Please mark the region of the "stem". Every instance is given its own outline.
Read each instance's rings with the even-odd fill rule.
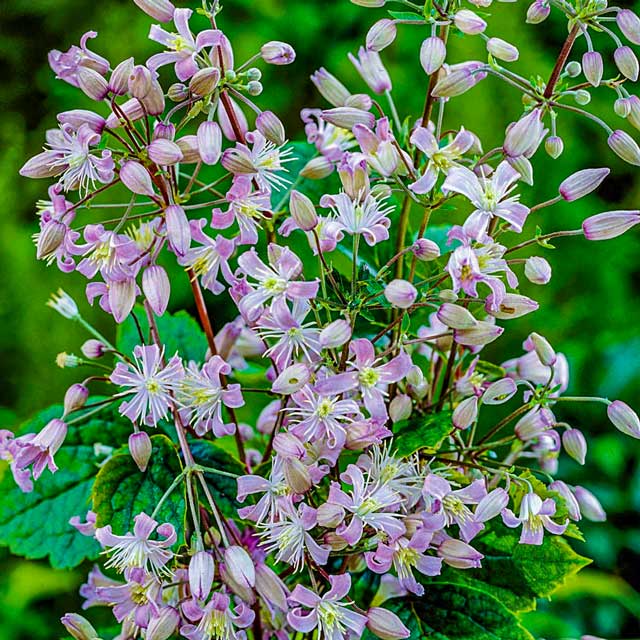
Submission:
[[[575,23],[567,37],[563,45],[544,92],[543,97],[547,100],[551,98],[560,75],[571,51],[576,38],[578,36],[580,29],[579,24]]]

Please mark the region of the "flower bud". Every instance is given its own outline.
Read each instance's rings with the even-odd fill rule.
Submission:
[[[543,364],[547,366],[553,366],[557,359],[557,355],[548,341],[540,335],[534,332],[530,334],[527,340],[531,345],[535,351],[540,361]]]
[[[445,563],[452,567],[461,569],[478,568],[481,566],[481,561],[484,556],[468,544],[460,540],[454,539],[447,539],[439,545],[437,553],[443,559]]]
[[[256,119],[256,127],[264,136],[268,140],[277,146],[280,146],[284,144],[286,140],[286,135],[284,126],[279,118],[271,111],[263,111]]]
[[[550,12],[550,6],[547,0],[535,0],[528,8],[526,16],[526,22],[530,24],[538,24],[546,20]]]
[[[558,136],[549,136],[545,141],[545,150],[551,158],[556,159],[561,155],[564,149],[564,144],[562,138]]]
[[[296,55],[292,46],[286,43],[278,41],[271,41],[261,46],[261,55],[264,61],[269,64],[280,65],[287,65],[294,62]]]
[[[574,489],[574,493],[582,514],[586,518],[591,521],[598,522],[604,522],[607,518],[606,513],[596,496],[586,489],[580,486],[576,486]]]
[[[272,385],[272,392],[281,395],[289,395],[294,393],[306,385],[310,379],[311,373],[308,367],[302,363],[296,363],[286,368],[275,380]]]
[[[344,129],[351,130],[357,124],[362,124],[371,129],[375,124],[375,116],[371,113],[360,109],[349,107],[339,107],[322,111],[321,116],[324,121]]]
[[[129,451],[131,456],[141,472],[145,471],[151,456],[152,450],[152,445],[150,437],[146,432],[138,431],[130,435],[128,441]]]
[[[224,553],[225,566],[228,574],[234,582],[246,588],[250,588],[254,586],[256,577],[254,564],[252,559],[245,549],[236,545],[234,545],[227,548]]]
[[[90,339],[85,341],[81,347],[81,351],[86,358],[93,359],[97,359],[101,357],[105,354],[106,349],[106,345],[100,341],[95,339]]]
[[[534,408],[523,416],[516,424],[514,431],[517,437],[524,442],[538,437],[546,431],[550,427],[547,411],[539,410]]]
[[[175,135],[176,131],[175,126],[171,123],[166,123],[159,121],[157,121],[154,126],[153,135],[153,140],[164,139],[172,141],[175,139]]]
[[[108,84],[109,90],[115,95],[121,96],[126,94],[128,90],[129,78],[134,70],[134,58],[132,57],[119,63],[112,72]]]
[[[559,192],[563,199],[570,202],[580,198],[590,193],[599,187],[611,171],[607,168],[597,168],[595,169],[587,169],[576,172],[565,179],[559,186]]]
[[[640,129],[640,98],[632,94],[627,100],[628,105],[629,109],[628,118],[629,123],[636,129]]]
[[[603,62],[601,54],[595,51],[588,51],[583,55],[582,62],[582,67],[585,77],[590,84],[595,87],[599,86],[603,75]]]
[[[273,605],[283,611],[287,611],[288,607],[287,602],[287,597],[288,591],[280,578],[275,573],[272,569],[265,564],[259,564],[256,568],[256,580],[255,589],[264,601]]]
[[[323,68],[311,75],[311,80],[321,95],[331,104],[335,107],[345,106],[346,101],[350,96],[350,92],[338,79]]]
[[[87,619],[82,616],[74,613],[67,613],[60,619],[69,634],[76,640],[100,640],[97,632]]]
[[[37,235],[36,254],[37,259],[43,259],[53,254],[61,245],[66,235],[67,229],[65,224],[55,219],[51,219],[43,225],[41,232]]]
[[[587,451],[587,443],[582,432],[578,429],[571,428],[573,429],[567,429],[562,435],[562,443],[566,453],[581,465],[584,465]]]
[[[162,114],[165,108],[165,99],[163,90],[157,79],[153,76],[150,90],[141,100],[142,103],[147,114],[155,116]]]
[[[187,86],[182,83],[174,83],[169,87],[167,95],[171,101],[176,102],[181,102],[185,100],[189,97],[189,90]]]
[[[481,522],[486,522],[498,516],[507,506],[509,502],[509,495],[503,488],[496,488],[489,493],[479,502],[474,514],[475,520]]]
[[[50,299],[46,304],[67,319],[76,319],[80,317],[79,311],[77,305],[72,297],[60,288],[55,294],[52,294]]]
[[[412,412],[412,400],[407,394],[399,394],[394,397],[389,406],[389,415],[393,423],[396,423],[408,419]]]
[[[336,348],[342,346],[350,339],[352,334],[351,325],[345,319],[337,319],[322,329],[320,333],[319,340],[320,346],[324,349]]]
[[[83,384],[77,383],[70,386],[67,390],[64,397],[64,411],[63,415],[66,415],[83,407],[85,404],[89,396],[89,389]]]
[[[497,59],[507,62],[512,62],[518,60],[519,56],[519,51],[515,46],[502,39],[493,37],[487,41],[487,51]]]
[[[628,98],[618,98],[614,103],[614,111],[619,117],[626,118],[629,116],[631,109]]]
[[[464,68],[459,70],[451,72],[437,82],[432,92],[432,96],[439,98],[446,98],[455,97],[464,93],[477,84],[477,81],[473,73],[470,69]]]
[[[436,36],[431,36],[423,41],[420,52],[420,62],[426,74],[431,75],[439,69],[445,61],[447,52],[445,43],[442,39]]]
[[[524,155],[529,156],[533,153],[541,141],[544,131],[544,126],[541,119],[541,110],[537,107],[508,128],[503,147],[506,153],[510,156],[515,157]]]
[[[454,24],[459,30],[468,35],[476,35],[483,32],[487,28],[487,23],[475,13],[473,11],[466,9],[460,9],[454,16]]]
[[[520,174],[520,180],[525,183],[531,186],[534,184],[533,177],[533,168],[531,163],[528,158],[523,155],[515,157],[507,157],[506,159],[511,166]]]
[[[83,66],[79,66],[77,72],[77,79],[79,88],[90,98],[96,101],[101,101],[109,94],[109,87],[105,78],[99,73],[93,69]]]
[[[411,251],[416,258],[420,261],[429,261],[437,259],[440,255],[440,249],[436,243],[425,238],[418,238],[411,248]]]
[[[134,306],[137,294],[137,286],[134,278],[127,278],[120,281],[114,281],[110,282],[108,294],[109,307],[116,322],[119,323],[123,322],[129,315]]]
[[[393,306],[402,309],[408,309],[413,305],[417,297],[418,293],[415,287],[408,281],[400,279],[395,279],[388,284],[384,290],[384,295],[388,302]]]
[[[469,428],[474,423],[477,418],[478,412],[478,397],[474,395],[460,402],[453,411],[452,420],[453,424],[457,429],[462,430]]]
[[[488,405],[498,405],[506,402],[512,398],[517,391],[517,386],[514,380],[510,378],[504,378],[491,384],[484,392],[482,396],[482,403]]]
[[[199,97],[205,97],[211,94],[216,88],[220,80],[220,69],[213,67],[207,67],[196,72],[192,77],[189,83],[189,88],[192,94]]]
[[[61,368],[74,368],[79,366],[80,362],[79,358],[73,354],[69,354],[65,352],[59,352],[56,357],[56,365]]]
[[[539,306],[537,302],[523,295],[507,293],[503,298],[497,310],[493,302],[493,294],[488,295],[485,305],[485,311],[492,316],[499,319],[514,319],[520,317],[537,310]]]
[[[92,111],[84,109],[74,109],[62,112],[57,115],[57,120],[61,125],[68,124],[72,126],[74,130],[78,130],[85,123],[93,132],[100,134],[102,133],[106,124],[106,120],[98,114]]]
[[[476,326],[478,323],[477,319],[465,308],[455,304],[443,303],[437,312],[437,318],[447,327],[455,329],[470,329]]]
[[[616,18],[616,22],[620,30],[629,41],[636,45],[640,45],[640,18],[632,11],[628,9],[622,9],[618,11]]]
[[[206,121],[199,125],[197,132],[197,143],[200,156],[203,162],[208,165],[213,165],[217,164],[220,158],[222,150],[222,132],[220,127],[216,122]]]
[[[409,638],[411,633],[396,614],[387,609],[379,607],[371,607],[366,614],[367,619],[366,628],[379,638],[383,640],[397,640]]]
[[[614,51],[614,61],[620,72],[627,78],[634,82],[638,79],[639,71],[639,63],[637,58],[632,49],[626,45],[618,48]]]
[[[152,615],[148,625],[145,636],[145,640],[168,640],[176,632],[180,619],[179,613],[172,607],[163,607],[158,614]]]
[[[180,148],[176,143],[164,138],[157,138],[151,142],[147,148],[148,156],[152,161],[161,166],[170,166],[178,163],[183,159],[183,154]]]
[[[154,196],[155,194],[151,177],[149,173],[143,165],[136,161],[130,160],[124,163],[120,169],[119,176],[124,185],[132,192],[139,195]]]
[[[580,507],[574,495],[568,485],[562,481],[558,480],[549,484],[549,489],[560,494],[560,495],[564,501],[567,508],[569,517],[575,521],[581,520]]]
[[[142,289],[146,299],[154,312],[157,316],[161,316],[165,313],[168,303],[170,295],[170,284],[168,276],[164,268],[159,265],[153,265],[145,269],[142,279]]]
[[[188,219],[183,208],[177,205],[171,205],[165,209],[165,216],[168,242],[170,247],[175,254],[179,256],[184,256],[190,248],[191,240],[191,233]]]
[[[552,274],[552,270],[547,260],[542,257],[534,256],[526,259],[524,273],[527,279],[532,283],[542,285],[546,284],[550,281]]]
[[[319,526],[329,528],[336,528],[344,519],[345,515],[345,511],[343,507],[337,504],[329,503],[324,503],[317,509],[317,522]]]
[[[395,39],[397,34],[397,30],[395,22],[393,20],[385,19],[381,19],[372,26],[369,30],[366,37],[366,49],[379,52],[392,44]]]
[[[291,190],[290,199],[290,213],[299,228],[305,231],[310,231],[318,225],[318,217],[314,206],[312,202],[307,196],[296,190]]]
[[[585,237],[589,240],[595,241],[612,239],[621,235],[636,225],[640,223],[640,211],[612,211],[595,215],[588,218],[583,222],[582,227]]]
[[[188,572],[190,589],[193,597],[198,600],[205,600],[209,595],[213,583],[215,568],[213,557],[209,552],[202,550],[195,553],[190,560]]]
[[[504,329],[489,322],[483,321],[478,321],[474,327],[469,329],[454,330],[454,340],[459,344],[465,346],[483,346],[495,340],[503,333]]]
[[[152,73],[148,68],[143,65],[137,65],[133,68],[128,80],[128,90],[130,95],[134,98],[141,100],[148,94],[151,89],[152,83]]]
[[[632,437],[640,439],[640,420],[638,416],[629,405],[620,400],[616,400],[607,406],[607,415],[615,427],[623,433]]]
[[[149,16],[161,22],[170,22],[173,18],[175,8],[173,4],[168,0],[134,0],[136,5]]]
[[[308,161],[307,163],[300,172],[301,177],[313,180],[321,180],[332,174],[334,168],[332,162],[325,156],[321,155]]]

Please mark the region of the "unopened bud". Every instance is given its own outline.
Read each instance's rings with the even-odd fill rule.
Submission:
[[[549,136],[545,141],[545,150],[551,158],[556,159],[561,155],[564,149],[564,144],[562,138],[558,136]]]
[[[440,249],[436,243],[425,238],[420,238],[411,246],[411,251],[416,258],[421,261],[429,261],[434,260],[440,256]]]
[[[562,435],[562,443],[566,453],[581,465],[584,465],[587,451],[587,442],[582,432],[577,429],[566,429]]]
[[[168,640],[176,631],[180,620],[180,616],[176,609],[172,607],[163,607],[158,614],[151,616],[145,635],[145,640]]]
[[[339,347],[343,345],[350,339],[352,334],[351,325],[345,319],[337,319],[322,329],[319,338],[320,346],[325,349]]]
[[[273,143],[277,146],[280,146],[284,144],[286,140],[286,135],[284,126],[279,118],[271,111],[263,111],[256,119],[256,127],[265,138]]]
[[[420,62],[426,74],[431,75],[440,69],[446,58],[446,46],[443,40],[436,36],[431,36],[423,41],[420,52]]]
[[[552,270],[547,260],[541,257],[535,256],[526,259],[524,271],[525,276],[531,283],[542,285],[546,284],[550,281],[552,274]]]
[[[133,68],[128,80],[128,91],[133,98],[142,99],[148,94],[151,89],[152,83],[152,73],[148,68],[142,65],[137,65]]]
[[[145,269],[142,279],[142,289],[146,299],[154,312],[158,316],[162,316],[166,310],[170,295],[170,284],[168,276],[165,269],[159,265],[153,265]]]
[[[640,211],[612,211],[595,215],[588,218],[583,222],[582,227],[583,232],[586,238],[593,241],[606,240],[620,236],[633,227],[640,223]]]
[[[487,28],[487,23],[475,13],[473,11],[466,9],[460,9],[454,16],[454,24],[459,30],[468,35],[476,35],[483,32]]]
[[[388,284],[384,290],[384,295],[388,302],[395,307],[403,309],[409,309],[414,303],[418,294],[417,289],[408,281],[400,279],[395,279]]]
[[[547,0],[535,0],[528,8],[526,16],[526,22],[530,24],[538,24],[544,21],[548,16],[550,12],[550,6]]]
[[[387,609],[379,607],[371,607],[366,614],[367,620],[366,625],[368,630],[383,640],[399,640],[409,638],[411,634],[408,628],[402,622],[396,614]]]
[[[412,412],[412,400],[407,394],[399,394],[393,398],[389,406],[389,415],[393,423],[396,423],[408,419]]]
[[[607,168],[584,169],[575,173],[566,178],[559,186],[559,192],[563,199],[570,202],[578,199],[590,193],[599,187],[611,171]]]
[[[220,69],[213,67],[209,67],[204,69],[201,69],[193,75],[189,83],[189,88],[192,94],[199,97],[204,97],[210,95],[216,88],[220,80]]]
[[[595,496],[595,495],[583,487],[577,485],[574,490],[574,494],[579,505],[582,515],[590,521],[599,522],[604,522],[607,518],[606,513],[599,501]]]
[[[178,163],[183,159],[183,154],[179,146],[174,142],[165,138],[159,138],[152,141],[147,148],[147,153],[152,161],[161,166],[170,166]]]
[[[509,502],[509,495],[503,488],[496,488],[489,493],[481,500],[476,508],[474,515],[476,521],[485,522],[497,517],[507,506]]]
[[[620,30],[629,41],[636,45],[640,45],[640,18],[632,11],[628,9],[620,9],[616,16],[616,21]]]
[[[69,634],[76,640],[100,640],[97,632],[87,619],[82,616],[74,613],[67,613],[60,619]]]
[[[213,165],[217,164],[220,158],[222,150],[222,132],[218,123],[210,121],[205,121],[199,125],[197,132],[197,142],[200,155],[202,162],[208,165]]]
[[[96,101],[102,101],[108,95],[109,91],[108,83],[102,75],[93,69],[83,66],[79,66],[76,75],[79,87],[88,97]]]
[[[321,155],[308,161],[307,163],[300,172],[301,177],[313,180],[321,180],[331,175],[334,169],[332,162],[325,155]]]
[[[70,386],[67,390],[64,397],[64,416],[83,407],[85,404],[89,396],[89,389],[83,384],[77,383]]]
[[[134,0],[135,4],[148,15],[161,22],[168,22],[172,20],[175,10],[174,5],[168,0]]]
[[[527,342],[529,341],[540,361],[547,366],[553,366],[557,359],[557,355],[549,342],[543,337],[537,333],[534,332],[529,335]]]
[[[487,41],[487,51],[497,59],[507,62],[512,62],[518,60],[519,54],[518,48],[503,39],[493,37]]]
[[[100,341],[95,339],[90,339],[85,341],[81,347],[81,351],[86,358],[93,359],[97,359],[101,357],[105,354],[106,350],[106,345]]]
[[[459,344],[465,346],[483,346],[495,340],[503,333],[504,329],[489,322],[483,321],[478,321],[474,327],[469,329],[454,330],[454,340]]]
[[[184,256],[189,249],[191,242],[191,233],[188,219],[183,208],[177,205],[171,205],[165,209],[165,216],[168,242],[170,247],[175,254],[179,256]]]
[[[292,190],[290,196],[290,212],[293,219],[299,228],[305,231],[310,231],[318,225],[318,217],[314,206],[312,202],[307,196],[296,190]]]
[[[322,111],[321,116],[323,120],[338,127],[348,130],[350,130],[357,124],[362,124],[371,129],[375,124],[375,116],[370,112],[355,108],[349,107],[337,107],[332,109]]]
[[[595,51],[588,51],[583,55],[582,62],[582,67],[585,77],[590,84],[595,87],[599,86],[603,75],[603,62],[601,54]]]
[[[116,95],[125,95],[128,90],[129,77],[131,76],[134,66],[134,58],[131,57],[119,63],[113,71],[110,77],[108,85],[109,90]]]
[[[154,196],[155,194],[151,177],[143,165],[135,161],[131,160],[125,162],[120,169],[119,176],[124,185],[132,192],[139,195]]]
[[[189,90],[187,86],[181,83],[173,83],[169,88],[167,94],[170,100],[174,102],[182,102],[189,97]]]
[[[470,329],[476,326],[478,323],[477,319],[465,308],[455,304],[445,303],[437,310],[437,318],[447,327],[455,329]]]
[[[626,45],[618,48],[614,51],[614,61],[620,72],[627,78],[634,82],[638,79],[639,71],[639,63],[637,58],[632,49]]]
[[[38,237],[36,248],[36,258],[41,259],[46,258],[55,252],[60,246],[64,240],[67,230],[66,224],[51,218],[43,227]]]
[[[261,55],[264,61],[269,64],[280,65],[287,65],[294,62],[296,55],[292,46],[286,43],[278,41],[271,41],[261,47]]]
[[[192,596],[198,600],[205,600],[209,595],[213,583],[215,568],[213,557],[209,552],[202,550],[195,553],[190,560],[188,572],[189,576],[189,583]]]
[[[632,437],[640,439],[640,419],[634,410],[624,402],[619,400],[614,400],[607,408],[607,413],[609,418],[615,427],[623,433]]]
[[[393,20],[385,19],[381,19],[372,26],[369,30],[366,37],[366,48],[369,50],[378,52],[386,48],[395,40],[397,33],[397,28],[395,23]]]

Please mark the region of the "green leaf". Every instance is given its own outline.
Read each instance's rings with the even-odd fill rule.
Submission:
[[[212,442],[205,440],[194,440],[190,442],[190,447],[195,460],[200,465],[238,475],[242,475],[246,473],[242,464],[229,453]],[[237,509],[242,505],[236,501],[237,491],[237,481],[233,478],[214,473],[205,473],[205,478],[212,492],[216,505],[225,516],[237,519]]]
[[[12,553],[34,559],[48,556],[54,568],[70,568],[76,566],[86,559],[96,559],[101,549],[94,539],[82,535],[69,524],[69,518],[79,515],[83,522],[87,511],[91,508],[90,497],[92,484],[105,454],[94,446],[97,442],[104,447],[117,448],[124,443],[131,429],[130,422],[122,419],[114,407],[106,409],[84,422],[69,425],[66,439],[54,458],[59,469],[53,476],[47,470],[35,484],[33,492],[24,494],[16,485],[7,464],[0,464],[0,545],[9,547]],[[19,433],[39,431],[50,420],[62,416],[62,406],[53,406],[41,412],[21,426]]]
[[[512,611],[525,611],[535,608],[536,598],[547,598],[569,578],[592,561],[577,554],[562,537],[546,534],[542,546],[519,544],[519,533],[511,530],[496,522],[492,522],[490,530],[474,539],[473,546],[485,556],[481,568],[462,571],[446,567],[443,571],[443,577],[459,584],[477,588],[493,596]],[[428,590],[430,583],[425,583]]]
[[[166,313],[161,317],[157,318],[158,332],[165,347],[165,356],[170,359],[176,352],[186,360],[203,361],[208,347],[206,337],[195,319],[184,311],[180,311],[173,315]],[[119,350],[129,355],[133,352],[134,347],[142,343],[133,317],[129,316],[126,321],[119,326],[116,338],[116,345]],[[148,340],[149,328],[144,308],[136,305],[134,312],[139,322],[144,338]]]
[[[499,601],[481,590],[441,580],[429,584],[423,596],[390,600],[383,605],[398,615],[411,632],[410,640],[421,640],[428,637],[434,640],[533,640],[532,636],[520,624],[518,618]]]
[[[425,20],[424,16],[416,13],[408,12],[388,11],[388,14],[393,18],[397,20],[407,20],[419,22],[424,22]]]
[[[151,437],[153,449],[149,464],[145,472],[140,471],[128,453],[116,454],[102,467],[96,479],[92,492],[93,510],[97,515],[97,526],[101,527],[110,524],[117,535],[132,531],[134,517],[141,512],[151,514],[172,483],[182,471],[176,448],[169,438],[163,435],[155,435]],[[165,499],[155,518],[160,523],[169,522],[175,526],[179,541],[183,539],[186,506],[183,488],[181,483]]]
[[[454,428],[452,423],[450,410],[438,413],[411,419],[397,423],[394,427],[394,445],[399,455],[404,457],[409,456],[419,450],[424,450],[428,453],[435,453],[447,436],[453,432]]]

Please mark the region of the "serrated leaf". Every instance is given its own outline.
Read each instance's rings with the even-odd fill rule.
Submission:
[[[192,440],[190,444],[191,451],[197,463],[203,466],[224,471],[238,475],[242,475],[246,473],[242,464],[226,451],[212,442],[204,440]],[[205,478],[210,488],[217,506],[226,517],[237,518],[237,509],[242,506],[236,499],[237,493],[237,483],[233,478],[213,473],[205,473]]]
[[[151,439],[153,449],[149,464],[145,472],[141,472],[129,454],[116,454],[101,469],[97,477],[92,491],[93,509],[97,516],[97,526],[101,527],[110,524],[115,534],[123,534],[133,530],[135,516],[141,512],[151,515],[157,505],[174,480],[179,476],[182,470],[176,447],[166,435],[153,435]],[[184,537],[184,523],[186,507],[183,485],[179,485],[167,496],[155,517],[159,523],[169,522],[176,527],[179,543]]]
[[[423,450],[427,453],[435,453],[446,437],[452,433],[454,429],[450,411],[443,411],[439,413],[412,418],[406,421],[402,421],[394,425],[394,446],[400,456],[404,457],[409,456],[419,450]]]
[[[90,498],[92,484],[99,469],[98,464],[104,461],[104,454],[97,453],[94,447],[96,443],[116,448],[124,443],[131,429],[130,423],[119,416],[115,408],[105,408],[104,412],[90,418],[85,422],[69,425],[67,437],[54,458],[59,469],[53,476],[47,470],[35,484],[33,492],[24,494],[15,484],[8,466],[3,464],[0,470],[0,545],[8,546],[12,553],[34,559],[48,556],[53,568],[72,568],[86,559],[96,559],[101,549],[94,539],[82,535],[68,523],[71,517],[78,516],[83,520],[86,513],[91,507]],[[44,410],[21,426],[19,433],[39,431],[49,420],[62,416],[62,406],[54,406]]]
[[[165,354],[167,358],[171,357],[177,352],[183,359],[200,362],[204,360],[208,347],[206,337],[196,320],[183,310],[172,315],[167,313],[157,319],[158,331],[162,342],[165,346]],[[116,347],[124,353],[130,355],[133,351],[134,347],[140,344],[141,340],[134,320],[131,316],[119,326],[116,338]],[[149,329],[145,311],[142,307],[136,305],[134,312],[139,322],[144,338],[148,338]]]

